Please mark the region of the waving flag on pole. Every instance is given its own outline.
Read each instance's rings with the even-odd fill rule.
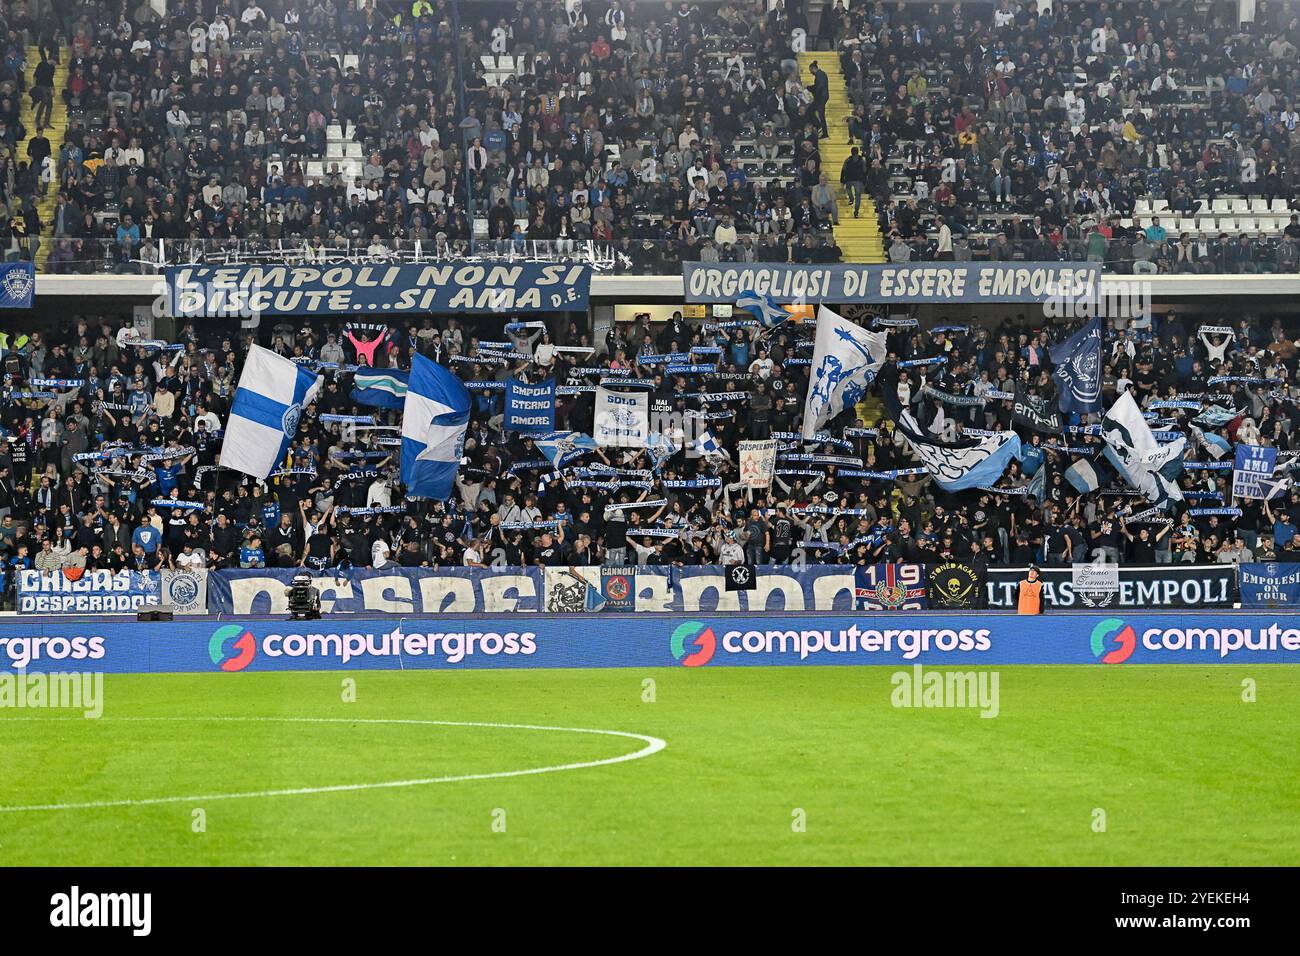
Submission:
[[[264,480],[283,459],[296,433],[303,409],[315,399],[322,380],[315,374],[270,350],[252,344],[245,362],[227,421],[219,465]]]
[[[554,468],[559,469],[584,453],[597,450],[599,446],[592,437],[576,431],[561,431],[533,437],[534,447],[545,456]]]
[[[736,307],[751,313],[764,327],[769,329],[774,328],[792,317],[792,313],[786,308],[775,301],[770,294],[765,294],[750,290],[746,290],[739,293],[736,302]]]
[[[1102,410],[1102,330],[1100,318],[1093,318],[1079,331],[1064,342],[1050,348],[1049,353],[1054,367],[1052,377],[1058,388],[1058,402],[1060,411],[1067,414],[1097,412]]]
[[[1080,459],[1063,472],[1064,479],[1074,488],[1082,494],[1088,494],[1108,485],[1114,480],[1115,476],[1113,471],[1104,459],[1104,455],[1098,455],[1091,459]]]
[[[414,357],[404,404],[402,430],[401,479],[407,487],[407,497],[445,500],[450,497],[462,454],[471,401],[467,388],[453,373],[417,353]]]
[[[351,395],[352,399],[361,404],[382,408],[399,409],[403,408],[407,391],[409,373],[396,369],[375,369],[366,367],[358,369],[354,376],[354,385]]]
[[[1126,391],[1105,414],[1102,421],[1102,436],[1106,444],[1105,453],[1107,459],[1131,486],[1142,492],[1149,502],[1161,506],[1184,499],[1175,479],[1182,471],[1186,440],[1182,435],[1171,444],[1161,445],[1157,442],[1130,391]]]
[[[1011,459],[1020,456],[1021,439],[1015,432],[1009,431],[975,439],[970,438],[949,442],[941,442],[928,437],[911,414],[900,406],[897,400],[886,397],[888,411],[895,421],[897,429],[939,486],[949,492],[992,486],[1001,478]]]
[[[651,432],[647,437],[647,444],[646,449],[651,461],[653,470],[659,470],[665,461],[680,451],[681,447],[668,435],[656,430]]]
[[[823,306],[819,306],[812,369],[804,410],[802,438],[809,441],[822,426],[846,409],[855,406],[864,396],[885,361],[887,334],[867,331]]]

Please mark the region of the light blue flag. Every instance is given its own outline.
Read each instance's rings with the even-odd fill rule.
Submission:
[[[1206,432],[1197,426],[1192,424],[1190,431],[1194,439],[1198,443],[1216,460],[1222,460],[1225,456],[1233,454],[1233,446],[1228,440],[1214,432]]]
[[[471,400],[465,385],[452,372],[417,353],[414,357],[404,405],[402,429],[401,478],[406,487],[408,497],[444,500],[450,498],[463,450],[464,438],[468,423]]]
[[[283,459],[289,445],[296,433],[303,409],[313,401],[322,381],[316,374],[269,350],[253,344],[248,352],[234,396],[224,435],[220,465],[264,480]]]
[[[596,450],[598,446],[593,437],[574,431],[561,431],[534,437],[534,445],[556,469],[560,469],[569,462],[587,452]]]
[[[354,385],[351,395],[352,399],[361,404],[377,407],[395,409],[403,408],[408,386],[409,373],[395,369],[376,369],[364,367],[358,369],[354,376]]]
[[[736,306],[753,314],[765,328],[774,328],[792,317],[790,311],[776,302],[770,294],[760,293],[753,290],[744,290],[737,295]]]
[[[1041,504],[1045,496],[1045,484],[1047,468],[1041,466],[1034,474],[1028,484],[1028,495],[1033,498]]]

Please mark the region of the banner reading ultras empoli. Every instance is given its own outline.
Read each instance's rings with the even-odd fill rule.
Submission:
[[[347,264],[312,266],[181,266],[166,269],[169,306],[174,317],[372,313],[469,312],[473,313],[583,311],[588,307],[591,274],[588,266],[571,264],[436,263],[407,265]]]
[[[1300,616],[1211,610],[1196,615],[1140,612],[1032,617],[946,613],[826,615],[717,613],[595,616],[576,628],[571,615],[406,617],[330,616],[314,621],[267,619],[180,620],[165,624],[69,618],[0,621],[0,668],[41,672],[76,669],[120,673],[206,672],[232,675],[269,671],[388,669],[474,669],[832,665],[905,665],[992,666],[1022,664],[1124,665],[1300,662]]]
[[[66,571],[46,572],[35,570],[21,570],[17,579],[17,609],[20,614],[87,614],[132,613],[143,609],[164,607],[180,614],[207,614],[207,571],[170,570],[141,572],[124,570],[115,573],[107,570],[85,571],[72,578]]]
[[[1080,300],[1092,297],[1100,276],[1099,263],[974,263],[923,263],[904,265],[793,265],[750,263],[685,263],[683,262],[686,303],[731,303],[746,289],[770,295],[782,303],[807,301],[829,303],[1029,303],[1055,299]]]
[[[848,612],[873,606],[886,610],[909,610],[923,607],[927,598],[932,606],[1015,610],[1024,569],[990,569],[983,579],[949,561],[938,566],[896,565],[892,577],[886,564],[865,572],[850,565],[768,566],[756,568],[752,590],[728,591],[726,574],[720,566],[643,566],[629,570],[619,601],[637,612]],[[541,568],[401,568],[326,571],[313,576],[325,613],[441,614],[454,613],[513,614],[551,609],[554,605]],[[1233,565],[1122,567],[1118,590],[1095,594],[1074,590],[1071,568],[1044,570],[1044,606],[1076,610],[1169,608],[1231,606],[1237,592]],[[208,610],[220,614],[286,613],[285,588],[299,568],[217,570],[208,574]],[[577,588],[572,595],[573,609],[615,610],[608,602]],[[580,584],[594,568],[577,568],[563,578],[571,585]]]

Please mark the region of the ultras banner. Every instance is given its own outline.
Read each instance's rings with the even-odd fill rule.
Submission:
[[[727,592],[724,568],[714,566],[686,568],[646,567],[603,569],[594,567],[535,568],[476,569],[462,568],[435,569],[404,568],[327,571],[314,575],[323,612],[408,614],[499,613],[590,610],[651,612],[719,610],[851,611],[854,607],[855,577],[853,566],[813,566],[798,570],[788,567],[757,568],[754,590]],[[209,572],[209,612],[225,614],[287,614],[285,587],[299,568],[232,569]]]
[[[208,609],[207,588],[208,571],[171,570],[138,572],[125,570],[115,573],[107,570],[81,571],[66,569],[53,573],[31,570],[20,570],[17,579],[17,610],[21,614],[133,613],[146,608],[166,608],[178,614],[206,614]]]
[[[1072,567],[1045,569],[1041,570],[1043,607],[1047,609],[1067,609],[1229,607],[1236,602],[1236,568],[1230,565],[1158,565],[1143,567],[1119,567],[1119,589],[1112,591],[1091,591],[1075,590]],[[992,609],[1015,610],[1017,603],[1019,582],[1025,579],[1026,568],[991,568],[987,571],[985,587],[986,607]]]
[[[173,317],[248,317],[266,315],[341,314],[374,317],[395,313],[449,312],[462,313],[585,311],[588,307],[591,272],[584,265],[529,263],[509,264],[435,263],[422,265],[220,266],[170,266],[166,271],[169,306]]]
[[[243,617],[219,621],[187,620],[158,624],[67,617],[0,622],[0,667],[32,673],[91,669],[109,673],[207,672],[237,682],[240,674],[272,671],[405,669],[475,669],[844,665],[941,665],[971,667],[1022,664],[1132,665],[1136,664],[1300,663],[1300,629],[1289,615],[1205,611],[1197,615],[1144,612],[1027,617],[1005,614],[976,617],[958,612],[898,614],[778,614],[759,619],[740,613],[592,616],[579,628],[571,615],[542,614],[525,617],[459,615],[430,619],[359,616],[311,621]]]
[[[1300,605],[1300,564],[1292,563],[1263,562],[1259,563],[1243,563],[1238,567],[1242,607],[1264,607],[1295,608]]]
[[[782,611],[852,612],[860,589],[890,582],[883,564],[859,576],[852,565],[812,565],[798,569],[788,566],[758,566],[752,591],[727,591],[725,570],[720,566],[619,568],[607,576],[594,567],[534,568],[360,569],[315,574],[324,613],[444,614],[633,609],[637,612]],[[1121,569],[1119,591],[1110,595],[1087,595],[1092,605],[1073,590],[1070,568],[1045,570],[1044,606],[1069,608],[1222,606],[1231,603],[1237,590],[1232,566],[1158,566]],[[208,576],[208,611],[225,614],[286,614],[285,586],[299,568],[213,570]],[[983,606],[970,591],[974,573],[950,563],[948,571],[934,575],[946,565],[900,565],[893,584],[904,583],[908,605],[926,600],[948,607]],[[989,570],[983,591],[990,609],[1015,610],[1018,582],[1024,578],[1024,569]],[[936,601],[936,584],[944,593],[943,602]]]
[[[802,265],[684,262],[683,267],[687,303],[734,303],[743,291],[769,295],[782,304],[810,302],[878,304],[899,303],[1027,303],[1059,299],[1075,301],[1091,297],[1100,277],[1099,263],[927,263],[912,265]]]

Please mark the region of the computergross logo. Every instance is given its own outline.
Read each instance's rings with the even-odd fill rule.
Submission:
[[[717,640],[712,628],[700,622],[688,621],[679,625],[674,629],[671,640],[671,650],[673,655],[683,666],[692,667],[702,666],[711,660],[716,650]],[[698,648],[689,654],[688,647]]]
[[[1091,635],[1091,648],[1093,653],[1102,663],[1117,664],[1128,660],[1136,648],[1137,637],[1132,627],[1119,619],[1107,618],[1099,622],[1093,629]],[[1118,645],[1108,650],[1106,649],[1113,640]]]
[[[209,643],[209,654],[212,661],[224,671],[231,672],[239,671],[247,667],[252,661],[256,653],[256,640],[253,634],[242,626],[233,624],[220,627],[213,633]],[[228,651],[226,642],[232,642]]]

